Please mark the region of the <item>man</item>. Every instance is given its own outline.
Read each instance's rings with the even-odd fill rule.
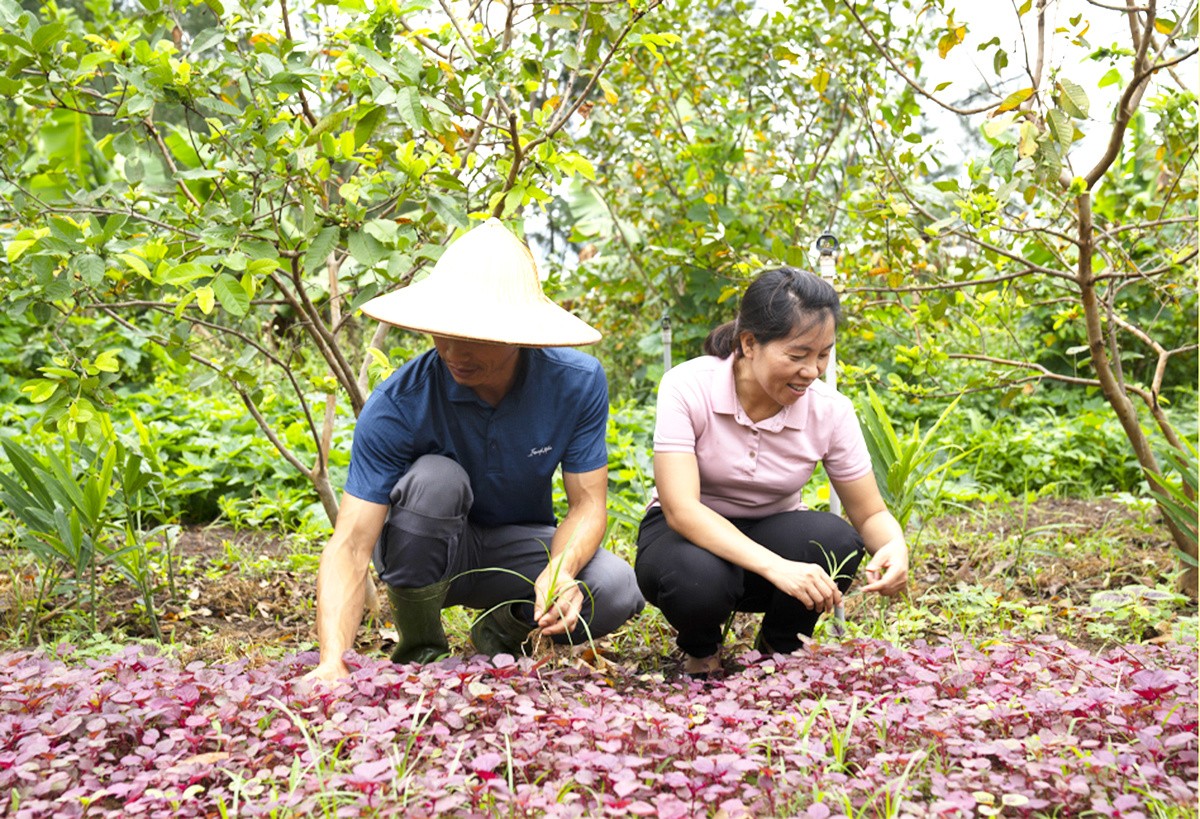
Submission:
[[[440,609],[457,604],[484,611],[471,630],[472,643],[481,654],[517,653],[534,628],[557,641],[577,644],[613,631],[644,606],[631,566],[599,546],[607,527],[607,388],[603,370],[593,357],[563,347],[596,343],[600,333],[544,297],[529,249],[494,218],[451,243],[426,279],[363,305],[365,314],[392,325],[432,335],[434,347],[394,373],[373,391],[357,423],[345,492],[333,534],[322,555],[317,585],[317,627],[322,655],[310,677],[332,680],[349,674],[342,655],[352,646],[361,618],[370,560],[386,584],[398,634],[394,662],[430,662],[449,653]],[[551,497],[554,471],[561,464],[568,511],[556,526]]]

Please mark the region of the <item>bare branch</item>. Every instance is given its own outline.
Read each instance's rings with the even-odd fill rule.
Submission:
[[[974,287],[1003,282],[1031,275],[1039,271],[1033,268],[1027,268],[1017,272],[1001,276],[987,278],[945,282],[928,285],[918,285],[902,287],[846,287],[846,293],[910,293],[948,291]]]

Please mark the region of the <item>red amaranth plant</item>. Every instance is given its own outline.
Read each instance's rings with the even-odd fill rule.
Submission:
[[[994,642],[981,647],[958,640],[904,650],[876,640],[816,646],[791,657],[745,655],[745,670],[717,683],[663,683],[536,667],[530,660],[454,660],[418,667],[358,658],[352,679],[330,690],[300,680],[310,655],[264,667],[179,665],[136,649],[80,664],[28,653],[0,656],[0,799],[14,816],[253,816],[334,813],[343,805],[357,815],[706,815],[804,815],[816,819],[899,806],[916,815],[1081,815],[1137,816],[1145,806],[1194,806],[1197,798],[1197,685],[1192,647],[1129,646],[1098,656],[1053,640]]]

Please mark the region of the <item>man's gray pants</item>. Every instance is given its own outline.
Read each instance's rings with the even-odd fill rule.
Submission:
[[[402,588],[424,588],[448,578],[452,580],[443,607],[458,606],[487,610],[504,603],[520,602],[512,611],[533,627],[534,582],[548,563],[548,553],[555,526],[519,523],[485,528],[467,520],[474,498],[466,471],[456,462],[444,456],[426,455],[416,459],[391,492],[389,516],[374,554],[374,565],[387,586]],[[645,606],[631,565],[601,547],[576,579],[582,587],[584,599],[579,626],[569,635],[556,635],[556,642],[580,643],[612,632]]]

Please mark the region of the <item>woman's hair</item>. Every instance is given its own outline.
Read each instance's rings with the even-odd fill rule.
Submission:
[[[832,316],[836,330],[841,314],[839,297],[831,284],[813,273],[790,267],[763,270],[747,288],[742,298],[737,318],[713,329],[704,342],[704,354],[725,358],[732,354],[741,355],[740,333],[750,332],[759,344],[765,344],[780,338],[787,338]]]

